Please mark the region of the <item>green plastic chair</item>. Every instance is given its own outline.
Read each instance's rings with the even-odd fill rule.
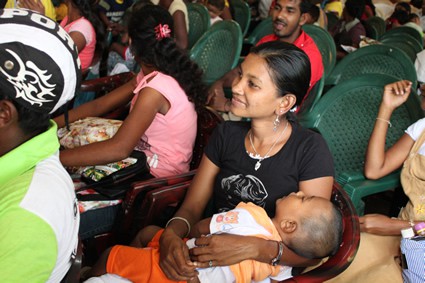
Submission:
[[[416,39],[422,48],[423,48],[423,39],[420,33],[415,29],[411,27],[405,26],[399,26],[401,27],[396,27],[391,29],[387,31],[381,36],[380,40],[388,36],[393,35],[402,37],[405,35],[409,35]]]
[[[344,57],[342,60],[337,63],[332,72],[325,80],[325,89],[329,89],[329,87],[351,79],[362,74],[386,74],[394,76],[400,79],[405,79],[410,80],[413,84],[413,89],[416,89],[417,80],[415,68],[409,57],[402,50],[383,44],[376,44],[360,48]]]
[[[302,27],[305,32],[312,38],[318,47],[319,51],[321,52],[324,69],[324,75],[326,79],[329,76],[333,69],[336,63],[336,48],[334,40],[330,33],[324,29],[320,27],[315,25],[306,24],[302,26]]]
[[[378,31],[377,28],[366,21],[367,22],[363,22],[363,25],[366,31],[366,36],[373,39],[378,40],[378,39],[380,36]]]
[[[225,20],[216,23],[209,28],[201,37],[190,50],[190,58],[196,62],[204,72],[204,82],[209,85],[213,83],[237,65],[242,46],[243,39],[240,27],[238,23],[232,20]]]
[[[331,89],[321,98],[312,111],[298,116],[300,122],[303,126],[319,132],[325,139],[333,156],[336,174],[336,180],[349,195],[359,215],[363,215],[364,204],[360,198],[380,192],[393,189],[399,186],[399,173],[395,172],[390,175],[378,180],[366,180],[363,174],[365,154],[368,142],[375,122],[382,96],[383,89],[385,85],[399,80],[399,78],[383,74],[369,74],[358,76],[346,81],[342,82]],[[419,101],[413,91],[407,102],[395,110],[391,118],[392,127],[388,129],[386,144],[387,148],[395,143],[403,134],[405,129],[411,124],[423,116]]]
[[[247,33],[251,20],[251,11],[249,6],[248,3],[243,0],[229,0],[230,9],[231,11],[232,17],[240,26],[242,33],[243,37],[245,37]]]
[[[378,38],[384,34],[386,30],[386,27],[385,20],[380,17],[376,16],[373,16],[366,20],[366,22],[367,24],[375,28],[378,34]]]
[[[197,3],[186,3],[188,11],[189,22],[188,43],[188,49],[192,48],[192,47],[201,36],[207,31],[210,26],[210,16],[207,9],[204,5]]]
[[[257,44],[258,41],[265,36],[273,33],[273,28],[272,19],[273,18],[270,17],[263,19],[254,29],[249,35],[249,36],[244,39],[244,44],[253,45]]]
[[[419,44],[414,38],[407,34],[402,37],[393,35],[385,37],[380,40],[381,43],[388,45],[391,47],[395,47],[401,49],[411,60],[414,63],[416,59],[416,54],[420,52],[422,48]]]

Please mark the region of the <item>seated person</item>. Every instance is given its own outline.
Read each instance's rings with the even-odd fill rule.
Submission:
[[[366,31],[363,25],[360,21],[360,18],[363,13],[365,5],[364,0],[347,0],[345,5],[341,19],[332,31],[329,31],[334,38],[337,50],[337,60],[341,59],[348,54],[342,47],[341,45],[354,47],[359,49],[359,44],[361,40],[361,36],[366,36]]]
[[[420,18],[417,14],[413,13],[411,13],[408,18],[408,22],[403,25],[413,28],[419,32],[423,39],[424,34],[421,26],[420,25]]]
[[[210,16],[210,24],[212,25],[217,22],[223,20],[221,17],[221,13],[222,14],[225,7],[225,1],[223,0],[206,0],[204,3],[204,4],[207,8]]]
[[[145,152],[150,169],[148,173],[152,177],[164,177],[187,172],[189,168],[196,136],[197,122],[197,110],[204,105],[206,97],[206,88],[201,81],[202,72],[198,66],[190,60],[187,54],[178,48],[173,38],[173,23],[171,15],[162,7],[150,4],[144,6],[132,15],[128,29],[131,40],[131,49],[141,69],[137,77],[113,91],[97,99],[84,104],[77,108],[72,109],[69,113],[69,121],[72,122],[82,118],[101,116],[131,102],[130,112],[116,133],[111,139],[61,151],[60,158],[64,166],[80,166],[99,165],[119,161],[129,156],[133,150]],[[60,127],[65,126],[64,115],[54,119]],[[100,226],[99,220],[94,220],[93,226]],[[82,216],[82,223],[87,223]]]
[[[80,83],[81,70],[76,47],[69,36],[55,21],[29,10],[17,9],[2,9],[0,13],[0,55],[3,61],[0,70],[0,210],[0,282],[60,282],[70,268],[78,241],[79,214],[72,180],[59,161],[59,145],[56,133],[58,128],[50,118],[50,114],[73,98],[77,87]]]
[[[307,13],[306,12],[307,21],[306,19],[306,24],[316,24],[318,25],[317,21],[319,20],[320,14],[320,9],[319,7],[315,5],[311,5],[311,6]]]
[[[112,35],[115,36],[119,35],[124,30],[124,26],[122,25],[122,21],[125,13],[127,9],[131,7],[133,3],[133,0],[102,0],[98,2],[97,7],[100,18],[106,28],[107,31],[111,31]]]
[[[199,275],[189,282],[248,282],[252,280],[256,282],[269,278],[276,280],[283,280],[291,277],[292,257],[287,253],[283,252],[284,247],[291,250],[296,254],[312,259],[323,258],[334,254],[338,250],[342,236],[342,217],[340,211],[328,200],[318,197],[306,197],[302,191],[277,200],[275,216],[270,219],[264,209],[251,203],[241,203],[233,210],[216,214],[197,223],[188,235],[192,237],[199,237],[209,234],[215,234],[226,233],[238,235],[251,235],[278,242],[279,251],[272,264],[263,263],[253,260],[246,260],[238,264],[198,269]],[[158,227],[151,226],[144,229],[149,231],[149,233],[143,233],[133,243],[134,247],[116,246],[106,252],[91,270],[91,275],[98,276],[107,273],[117,274],[136,283],[147,282],[174,282],[166,278],[159,265],[159,244],[158,240],[163,231]],[[145,246],[146,236],[150,233],[153,237],[147,248],[139,248]],[[196,245],[196,238],[186,241],[189,249]],[[215,266],[214,260],[209,260],[209,267]],[[182,221],[182,218],[173,218],[169,221]],[[196,265],[196,260],[192,263]]]

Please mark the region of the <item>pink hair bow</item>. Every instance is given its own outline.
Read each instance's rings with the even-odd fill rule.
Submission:
[[[155,27],[156,39],[159,40],[163,39],[164,38],[170,37],[171,31],[168,25],[166,23],[165,25],[159,24],[159,25]]]

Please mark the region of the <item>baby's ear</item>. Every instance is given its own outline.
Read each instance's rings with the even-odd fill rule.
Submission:
[[[284,219],[280,222],[280,226],[283,232],[286,233],[290,233],[294,232],[297,228],[297,222],[294,220]]]

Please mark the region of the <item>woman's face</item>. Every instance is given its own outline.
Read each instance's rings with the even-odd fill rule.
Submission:
[[[261,118],[274,117],[275,119],[276,112],[283,97],[278,97],[277,89],[270,75],[270,72],[264,59],[255,54],[249,54],[239,67],[239,76],[234,81],[232,85],[232,95],[233,93],[231,108],[232,113],[240,117]]]

